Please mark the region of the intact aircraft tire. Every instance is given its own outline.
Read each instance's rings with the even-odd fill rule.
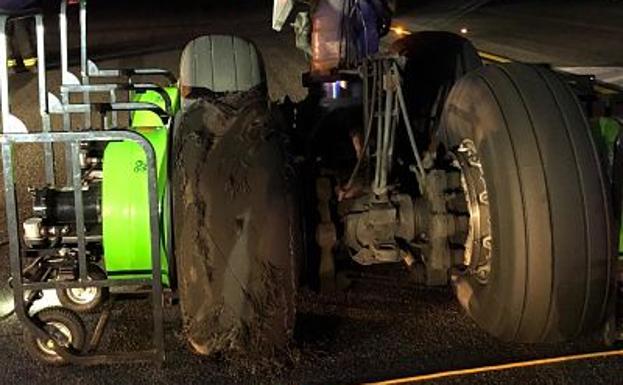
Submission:
[[[472,238],[473,251],[465,273],[454,276],[457,297],[470,315],[484,330],[503,340],[525,342],[549,342],[569,340],[600,328],[608,314],[614,290],[615,235],[607,184],[587,122],[579,103],[566,83],[550,70],[541,67],[518,64],[489,65],[468,74],[456,83],[446,101],[440,127],[445,146],[456,158],[464,175],[472,206],[481,216],[471,226],[479,231]]]

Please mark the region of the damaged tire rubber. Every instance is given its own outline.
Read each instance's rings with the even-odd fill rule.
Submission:
[[[269,359],[286,348],[291,337],[295,316],[296,273],[294,257],[296,222],[295,210],[287,173],[288,169],[280,131],[271,116],[265,94],[256,90],[196,99],[186,110],[176,130],[172,155],[173,159],[172,190],[174,203],[174,233],[181,309],[187,340],[196,353],[207,355],[218,353],[241,353],[257,360]]]
[[[566,83],[551,71],[541,67],[518,64],[488,66],[467,75],[454,86],[446,102],[441,123],[441,128],[447,150],[455,151],[464,143],[473,143],[467,162],[471,168],[480,164],[487,192],[480,196],[480,205],[487,205],[488,218],[479,219],[490,223],[490,270],[484,280],[469,272],[455,276],[457,294],[461,303],[480,326],[493,335],[504,340],[524,342],[549,342],[569,340],[602,327],[609,310],[614,288],[613,268],[615,255],[615,239],[607,185],[589,128],[580,105]],[[486,262],[483,254],[474,253],[471,260],[477,264]],[[482,242],[484,238],[475,238],[474,243]],[[487,247],[477,247],[485,253]]]

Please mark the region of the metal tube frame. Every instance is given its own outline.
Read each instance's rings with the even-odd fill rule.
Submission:
[[[117,103],[113,98],[116,91],[127,91],[141,93],[148,91],[152,91],[158,93],[163,98],[165,105],[165,111],[170,114],[172,111],[172,101],[168,93],[162,87],[152,83],[128,84],[123,84],[118,83],[114,84],[91,84],[69,85],[61,85],[61,94],[64,93],[70,94],[75,93],[110,93],[111,97],[111,103]],[[113,119],[113,126],[116,126],[116,124]],[[84,104],[90,104],[85,102]]]
[[[67,0],[62,0],[59,13],[59,22],[61,49],[61,63],[62,83],[64,87],[84,87],[79,90],[83,95],[82,104],[90,104],[90,94],[94,92],[107,92],[111,103],[117,103],[116,91],[127,91],[128,102],[132,99],[132,93],[141,89],[132,87],[132,76],[163,76],[172,84],[176,83],[177,79],[170,71],[159,69],[132,69],[110,70],[100,70],[96,64],[88,58],[87,25],[87,0],[79,0],[80,47],[80,81],[69,72],[69,52],[68,41]],[[127,81],[116,84],[120,87],[110,87],[103,91],[96,87],[91,87],[90,77],[105,78],[120,78],[125,77]],[[162,95],[166,95],[165,102],[169,107],[171,103],[169,96],[161,86],[158,90],[156,85],[150,85],[149,90],[155,91]],[[87,130],[92,126],[91,116],[90,112],[84,112],[84,125]],[[111,114],[111,127],[118,127],[118,113],[113,110]],[[63,103],[69,103],[69,96],[62,95]],[[60,91],[63,95],[63,86]]]
[[[92,108],[104,114],[113,111],[149,110],[166,117],[167,113],[158,107],[148,103],[112,103],[73,105],[61,103],[64,117],[63,132],[52,132],[50,120],[50,106],[46,91],[44,31],[43,16],[39,10],[34,9],[12,14],[0,14],[0,114],[2,118],[2,126],[0,132],[0,148],[2,160],[7,229],[9,244],[9,258],[16,315],[18,319],[37,338],[47,340],[51,337],[29,316],[30,298],[34,298],[31,294],[25,299],[26,292],[35,293],[42,290],[62,288],[151,286],[153,321],[153,346],[147,350],[131,352],[81,355],[59,345],[52,339],[57,353],[69,362],[86,365],[150,360],[160,363],[165,359],[163,317],[164,295],[160,249],[159,205],[158,200],[155,150],[146,138],[134,131],[93,131],[71,132],[69,113],[91,113]],[[151,245],[152,278],[148,279],[98,280],[89,280],[87,274],[86,243],[80,162],[80,142],[108,142],[112,141],[132,141],[141,146],[146,155]],[[79,279],[75,281],[61,281],[47,282],[45,278],[38,282],[24,282],[15,173],[14,145],[23,143],[41,144],[45,151],[45,179],[47,184],[55,185],[53,143],[61,143],[68,148],[67,170],[70,184],[73,188],[76,209]],[[42,133],[28,133],[24,124],[10,113],[6,26],[9,19],[34,17],[36,23],[37,41],[39,109],[42,121]],[[67,61],[63,60],[63,70],[67,65]],[[98,325],[104,326],[101,319]]]
[[[2,154],[4,184],[9,245],[9,254],[16,316],[38,338],[49,340],[48,334],[29,317],[24,295],[27,290],[38,290],[62,288],[105,287],[133,286],[138,287],[150,285],[152,292],[153,330],[153,348],[148,350],[118,354],[95,354],[82,356],[60,346],[54,346],[59,355],[72,363],[87,365],[151,360],[157,362],[162,362],[165,356],[163,318],[163,309],[164,303],[160,246],[159,209],[157,191],[156,160],[155,151],[147,139],[133,131],[91,131],[87,132],[61,132],[18,134],[0,134],[0,143]],[[79,163],[79,150],[81,142],[103,142],[119,141],[131,141],[140,145],[146,155],[148,178],[148,186],[150,222],[152,275],[151,279],[97,280],[88,280],[86,268],[87,262],[85,250],[84,217],[84,208],[82,204],[81,174]],[[71,147],[72,161],[72,184],[75,199],[78,242],[78,263],[80,276],[78,281],[32,282],[24,282],[22,271],[21,246],[19,236],[18,208],[16,194],[14,174],[13,145],[22,143],[62,143]]]
[[[159,76],[164,77],[169,80],[172,85],[177,82],[176,77],[168,70],[154,68],[134,69],[109,69],[103,70],[98,68],[96,64],[88,58],[87,37],[88,33],[87,14],[87,0],[79,0],[79,7],[80,35],[80,59],[81,75],[83,80],[83,84],[89,84],[89,77],[118,77],[145,76]],[[61,30],[61,40],[67,42],[68,38],[67,33],[67,0],[61,0],[60,16],[59,19],[65,25]],[[61,47],[65,49],[65,58],[68,58],[67,49],[67,44]]]
[[[96,112],[102,114],[106,114],[110,112],[115,112],[124,111],[128,112],[139,111],[149,111],[155,113],[168,125],[168,121],[171,117],[169,113],[158,106],[154,104],[143,102],[119,102],[115,103],[92,103],[88,104],[80,103],[75,104],[65,103],[50,106],[49,113],[52,114],[60,114],[67,118],[72,114],[80,114]],[[70,125],[68,131],[66,132],[72,131]],[[86,130],[89,131],[96,131],[94,130]]]
[[[3,132],[10,119],[10,107],[8,77],[8,69],[6,64],[8,59],[8,48],[6,32],[6,26],[9,19],[14,18],[34,18],[36,34],[36,52],[38,60],[37,76],[39,111],[43,132],[51,132],[51,124],[49,116],[47,113],[47,99],[46,95],[47,83],[45,64],[45,40],[43,16],[38,9],[30,9],[15,17],[6,14],[0,15],[0,81],[1,85],[0,95],[1,113],[3,125]],[[45,176],[46,184],[51,185],[55,185],[54,155],[53,146],[48,142],[44,147]]]

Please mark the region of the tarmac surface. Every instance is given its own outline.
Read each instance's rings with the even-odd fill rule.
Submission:
[[[602,350],[597,337],[566,344],[546,345],[525,345],[500,342],[482,332],[463,312],[449,289],[428,289],[415,286],[403,266],[378,266],[373,268],[354,268],[348,273],[353,282],[347,291],[331,295],[321,295],[304,290],[299,294],[297,323],[290,361],[281,367],[241,366],[225,359],[194,356],[187,347],[181,332],[178,310],[175,306],[166,310],[165,324],[167,360],[162,367],[147,363],[84,368],[78,367],[50,368],[33,361],[22,347],[21,329],[13,316],[0,322],[0,384],[54,385],[97,384],[133,385],[150,384],[355,384],[441,371]],[[293,36],[287,31],[280,34],[270,31],[270,5],[261,8],[238,3],[225,9],[193,2],[156,7],[153,2],[135,1],[106,10],[101,2],[92,2],[91,31],[92,55],[104,68],[154,66],[176,70],[182,46],[194,36],[207,33],[235,33],[252,39],[264,55],[271,98],[278,99],[287,95],[296,100],[303,98],[306,92],[300,85],[300,74],[306,67],[303,55],[295,50]],[[536,5],[517,8],[517,2],[504,2],[471,15],[485,30],[470,24],[476,43],[484,49],[525,61],[549,61],[557,65],[575,66],[622,65],[623,35],[617,25],[588,24],[554,39],[553,33],[569,23],[573,7],[559,7],[562,16],[549,16],[551,27],[532,25],[535,14],[544,15]],[[623,360],[616,357],[542,367],[481,374],[426,383],[434,384],[622,384]],[[116,306],[102,349],[144,348],[149,341],[151,321],[148,301],[133,300]],[[32,127],[38,127],[34,77],[28,73],[11,76],[13,112]],[[19,197],[26,200],[25,187],[41,179],[41,152],[28,146],[20,151],[17,159],[22,166],[18,169]],[[57,56],[57,37],[53,28],[47,34],[52,62]],[[0,251],[4,262],[0,268],[0,282],[6,282],[8,260],[5,246]],[[49,75],[49,90],[58,89],[59,72],[53,68]],[[601,14],[620,15],[622,5],[598,1],[613,10]],[[588,49],[577,47],[577,42],[590,40],[593,35],[596,40]],[[426,8],[410,10],[411,17],[425,17]],[[604,28],[612,28],[608,39],[597,38]],[[0,312],[9,304],[0,295]],[[0,214],[4,213],[3,199],[0,204]],[[5,285],[0,293],[8,293]]]
[[[440,29],[458,33],[464,32],[481,50],[521,61],[537,63],[547,63],[573,73],[595,75],[602,81],[623,86],[623,26],[620,22],[623,18],[623,3],[604,0],[577,0],[573,1],[553,0],[496,1],[474,0],[460,2],[451,0],[413,2],[403,5],[395,22],[413,30]]]

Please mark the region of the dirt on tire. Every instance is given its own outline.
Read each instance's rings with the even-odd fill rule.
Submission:
[[[188,107],[175,131],[172,174],[175,248],[181,308],[186,338],[196,353],[207,355],[221,354],[226,357],[242,357],[256,365],[271,361],[287,351],[294,327],[296,292],[296,213],[281,132],[263,93],[251,91],[217,97],[204,97]]]

